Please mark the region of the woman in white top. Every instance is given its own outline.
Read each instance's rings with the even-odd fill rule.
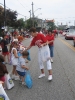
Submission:
[[[18,63],[18,59],[17,50],[18,44],[15,40],[13,43],[13,46],[11,52],[11,61],[13,66],[12,75],[12,79],[18,80],[19,76],[18,76],[16,71],[16,67]]]

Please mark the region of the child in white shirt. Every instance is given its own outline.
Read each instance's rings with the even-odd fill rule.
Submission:
[[[18,44],[15,40],[13,43],[13,46],[11,52],[11,61],[13,66],[12,75],[12,79],[18,80],[19,79],[19,75],[18,77],[16,70],[16,67],[18,63],[18,59],[17,50]]]
[[[22,54],[23,55],[19,57],[18,63],[16,69],[17,73],[19,74],[20,78],[22,81],[22,85],[25,85],[24,79],[26,71],[26,70],[30,70],[29,69],[26,65],[25,60],[25,58],[27,58],[29,54],[27,51],[23,51]]]

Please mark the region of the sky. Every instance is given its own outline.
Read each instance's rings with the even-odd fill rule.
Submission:
[[[20,18],[24,18],[24,20],[28,19],[30,16],[30,12],[29,14],[30,9],[32,12],[32,1],[33,3],[33,8],[34,14],[35,16],[44,20],[45,19],[50,20],[54,19],[55,20],[55,24],[58,25],[60,25],[62,23],[63,25],[67,24],[68,25],[75,25],[75,0],[5,0],[6,8],[7,7],[13,10],[18,12],[18,19]],[[4,6],[4,0],[0,0],[0,5],[1,5],[3,4]]]

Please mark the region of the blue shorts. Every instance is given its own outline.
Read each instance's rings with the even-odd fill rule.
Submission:
[[[25,72],[23,72],[17,71],[17,72],[19,75],[24,77],[25,76]]]

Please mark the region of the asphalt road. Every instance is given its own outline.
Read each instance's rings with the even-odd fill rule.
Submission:
[[[33,83],[33,87],[30,89],[29,90],[26,86],[22,86],[19,82],[20,81],[14,81],[15,85],[15,87],[10,90],[6,90],[6,92],[8,95],[10,99],[11,100],[75,100],[75,49],[71,47],[72,45],[72,41],[69,41],[71,42],[65,40],[62,36],[57,37],[59,38],[55,38],[54,49],[54,63],[52,63],[53,73],[53,79],[50,83],[47,79],[48,77],[48,72],[46,67],[46,63],[44,63],[45,68],[45,72],[46,76],[44,78],[40,79],[38,79],[39,73],[40,75],[40,70],[38,65],[37,54],[38,50],[37,47],[32,47],[30,51],[31,59],[31,61],[26,65],[29,66],[31,75],[32,77]],[[31,40],[27,39],[23,42],[25,46],[29,45],[30,41]],[[7,65],[7,67],[9,71],[10,73],[12,69],[12,66]]]

